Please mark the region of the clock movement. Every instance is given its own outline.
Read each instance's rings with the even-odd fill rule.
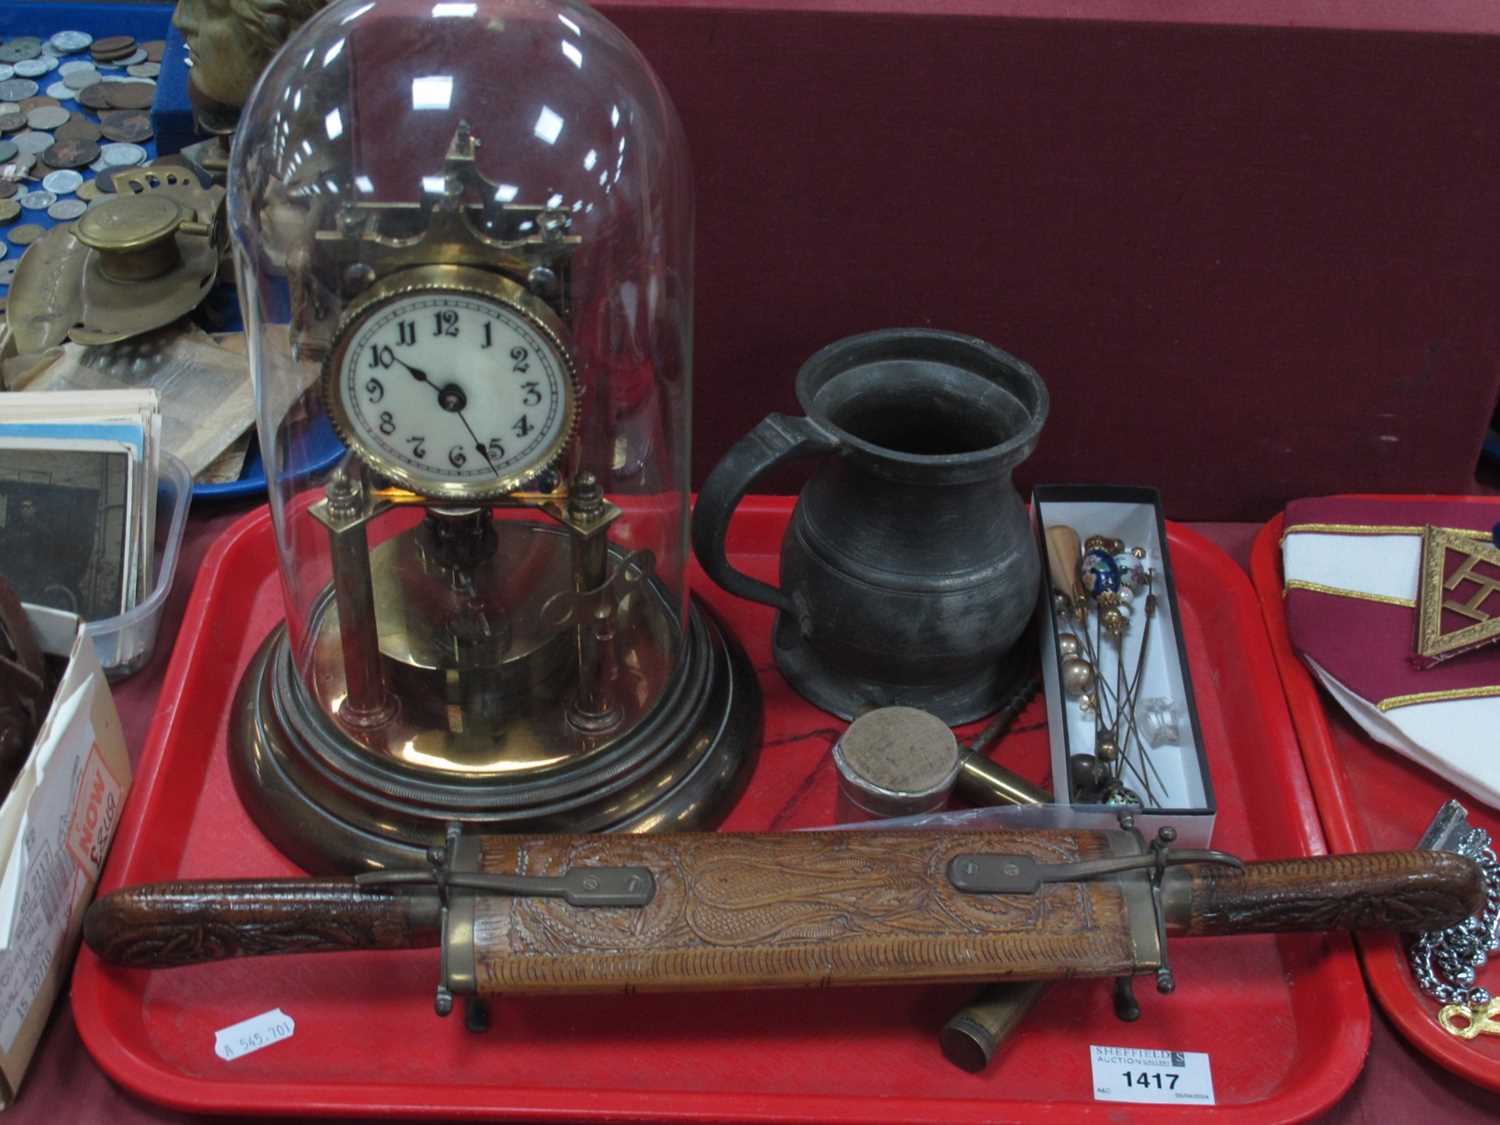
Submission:
[[[714,825],[729,809],[752,768],[761,719],[757,686],[742,650],[686,588],[691,361],[691,178],[680,127],[667,94],[631,43],[586,6],[519,0],[344,0],[311,19],[280,52],[248,101],[231,153],[229,215],[252,361],[286,614],[253,658],[231,717],[231,765],[239,793],[266,834],[293,859],[314,870],[414,863],[454,825],[485,830],[653,831]],[[314,472],[317,430],[330,425],[348,451],[331,473]]]

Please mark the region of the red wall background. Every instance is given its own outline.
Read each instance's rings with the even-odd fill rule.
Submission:
[[[1466,490],[1500,380],[1500,9],[1482,4],[1214,3],[1195,5],[1199,18],[1237,19],[1239,25],[1169,22],[1184,5],[1115,3],[759,3],[676,2],[602,4],[654,64],[674,96],[692,145],[698,188],[695,480],[766,411],[796,411],[791,381],[800,362],[831,339],[881,326],[929,325],[976,333],[1034,364],[1052,389],[1052,417],[1019,482],[1097,480],[1158,485],[1176,518],[1262,519],[1296,496],[1343,490]],[[1037,13],[1114,15],[1115,21],[1031,18]],[[795,489],[791,474],[767,488]]]

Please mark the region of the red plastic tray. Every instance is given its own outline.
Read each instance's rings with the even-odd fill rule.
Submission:
[[[1259,532],[1252,548],[1251,570],[1329,844],[1337,852],[1410,848],[1416,843],[1439,807],[1449,799],[1461,800],[1473,822],[1500,840],[1500,816],[1440,777],[1371,740],[1336,703],[1327,700],[1291,645],[1284,611],[1280,540],[1285,517],[1278,516]],[[1446,1033],[1435,1021],[1438,1005],[1421,993],[1410,971],[1403,941],[1395,935],[1361,934],[1357,938],[1369,984],[1382,1007],[1413,1045],[1453,1072],[1488,1088],[1500,1090],[1500,1037],[1484,1035],[1466,1041]],[[1500,992],[1500,961],[1493,959],[1479,978],[1493,992]],[[1433,497],[1446,502],[1496,505],[1493,497]],[[1364,496],[1368,499],[1411,500],[1407,498]]]
[[[1162,998],[1142,979],[1142,1020],[1126,1025],[1113,1017],[1108,982],[1058,983],[990,1071],[977,1077],[955,1069],[940,1056],[935,1032],[972,991],[962,987],[906,987],[797,992],[500,1000],[490,1033],[478,1037],[430,1013],[438,963],[435,950],[271,958],[152,973],[106,969],[86,950],[79,957],[71,993],[77,1026],[106,1073],[140,1095],[176,1107],[225,1112],[577,1119],[892,1121],[1056,1120],[1149,1121],[1205,1110],[1092,1102],[1089,1044],[1210,1052],[1219,1118],[1261,1121],[1303,1118],[1332,1105],[1355,1079],[1368,1047],[1370,1011],[1347,936],[1295,935],[1176,941],[1177,993]],[[225,717],[241,670],[280,614],[271,525],[263,510],[235,524],[214,547],[201,572],[103,885],[210,876],[283,875],[295,871],[254,829],[232,792],[224,751]],[[1242,570],[1206,540],[1174,527],[1170,537],[1200,716],[1220,804],[1215,844],[1249,857],[1320,853],[1320,829],[1253,592]],[[793,695],[769,663],[770,610],[724,595],[695,572],[691,579],[747,645],[766,692],[766,736],[758,774],[725,827],[742,831],[830,824],[836,796],[827,750],[844,725]],[[737,566],[771,579],[791,501],[767,498],[744,504],[729,543]],[[296,1020],[295,1037],[227,1064],[213,1055],[214,1030],[278,1006]],[[1002,746],[1002,759],[1037,781],[1047,776],[1043,707],[1035,702]]]

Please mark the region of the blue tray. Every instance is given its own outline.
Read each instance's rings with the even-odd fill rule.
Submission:
[[[0,38],[30,35],[46,39],[60,30],[81,30],[97,38],[109,35],[129,35],[141,42],[160,39],[166,42],[152,115],[156,136],[143,144],[149,159],[176,151],[193,139],[191,110],[187,95],[186,51],[180,34],[169,24],[175,6],[168,3],[53,3],[0,1]],[[234,500],[264,495],[267,483],[256,437],[252,441],[239,480],[220,484],[198,484],[193,487],[194,500]],[[311,436],[311,448],[316,457],[315,471],[331,468],[345,450],[325,419],[319,421]],[[225,331],[240,327],[239,309],[231,285],[225,284],[210,295],[208,303],[220,310],[214,318]],[[9,243],[9,230],[25,222],[50,229],[58,224],[43,211],[25,211],[3,231],[8,258],[18,258],[25,248]],[[73,99],[62,100],[63,107],[97,123],[98,115]],[[40,93],[59,78],[54,71],[36,80]],[[92,59],[87,49],[61,58],[65,61]],[[124,69],[96,63],[103,74],[125,74]],[[8,296],[8,285],[0,284],[0,296]],[[95,177],[92,171],[82,170],[86,180]]]

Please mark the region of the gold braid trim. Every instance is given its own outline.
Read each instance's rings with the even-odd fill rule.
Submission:
[[[1416,608],[1416,599],[1371,593],[1357,590],[1331,586],[1298,579],[1285,581],[1286,590],[1296,589],[1335,596],[1367,601],[1407,608]]]
[[[1425,703],[1500,696],[1500,684],[1468,688],[1416,693],[1389,697],[1380,701],[1376,705],[1381,712],[1385,712],[1403,707]]]

